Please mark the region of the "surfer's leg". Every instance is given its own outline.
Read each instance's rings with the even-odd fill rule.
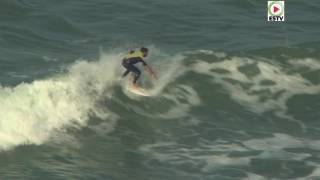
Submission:
[[[134,74],[133,84],[136,84],[138,79],[139,79],[140,75],[141,75],[141,71],[136,67],[132,65],[131,70]]]
[[[128,75],[130,71],[130,70],[127,69],[123,74],[122,77],[124,77]]]
[[[138,79],[139,79],[141,73],[134,73],[134,76],[133,83],[136,84]]]
[[[127,63],[124,61],[122,62],[123,68],[124,66],[127,70],[123,73],[122,77],[124,77],[130,72],[132,72],[134,76],[133,80],[133,84],[137,84],[136,83],[140,76],[141,72],[138,68],[133,65],[134,64]]]
[[[127,69],[126,70],[122,75],[122,77],[124,77],[128,75],[130,71],[130,64],[129,64],[124,60],[122,62],[122,66]]]

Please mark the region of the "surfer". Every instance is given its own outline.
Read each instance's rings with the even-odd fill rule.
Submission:
[[[126,68],[126,70],[123,74],[122,77],[128,76],[129,72],[132,72],[134,76],[132,83],[133,87],[135,88],[139,88],[138,84],[137,86],[137,81],[139,78],[141,74],[141,71],[134,65],[140,62],[143,64],[145,70],[149,73],[151,77],[155,79],[156,78],[155,74],[148,64],[145,62],[144,58],[147,57],[149,49],[141,46],[140,50],[131,50],[128,54],[122,61],[122,66]]]

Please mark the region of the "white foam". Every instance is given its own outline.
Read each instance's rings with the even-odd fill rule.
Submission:
[[[151,159],[157,160],[160,162],[176,165],[186,164],[190,165],[191,164],[202,172],[210,172],[215,169],[232,167],[237,166],[251,166],[251,159],[276,159],[290,161],[306,162],[311,166],[319,167],[318,165],[309,160],[312,154],[301,152],[291,152],[286,149],[293,148],[309,148],[314,149],[313,144],[319,144],[319,141],[315,140],[302,139],[285,134],[275,133],[272,137],[247,140],[242,142],[236,143],[220,140],[212,142],[210,141],[204,141],[196,146],[192,146],[181,145],[175,142],[160,142],[141,146],[140,149],[143,153],[151,156]],[[251,155],[241,156],[242,157],[231,156],[230,153],[237,152],[251,152],[254,151],[261,151],[261,153],[255,153]],[[247,172],[248,178],[253,177],[259,177],[259,179],[263,179],[264,177]],[[319,172],[316,168],[310,177],[317,176]]]
[[[302,141],[299,140],[288,135],[279,133],[275,133],[273,137],[261,139],[254,139],[246,141],[243,144],[250,148],[257,150],[276,151],[282,150],[282,149],[286,148],[290,148],[301,147],[302,145]]]
[[[317,60],[312,58],[308,58],[304,59],[294,59],[289,61],[290,64],[297,67],[306,67],[312,70],[319,70],[320,68],[320,61]]]
[[[227,166],[238,166],[249,165],[251,157],[230,157],[225,153],[227,152],[231,152],[239,149],[243,150],[244,149],[235,144],[231,144],[223,146],[217,147],[217,144],[211,145],[193,147],[189,147],[181,146],[174,142],[161,142],[153,144],[144,145],[140,147],[140,151],[150,155],[155,159],[161,162],[164,162],[172,164],[185,164],[183,163],[193,164],[196,168],[202,166],[201,171],[208,172],[215,168]],[[217,155],[216,156],[217,152],[226,152],[222,155]]]
[[[231,165],[234,166],[249,165],[250,161],[250,157],[229,157],[226,155],[220,155],[218,156],[215,155],[211,156],[203,156],[200,158],[206,161],[206,165],[202,170],[205,172],[210,172],[210,170],[211,170],[218,167],[229,166]]]
[[[250,148],[257,150],[268,150],[277,151],[281,150],[285,148],[309,148],[315,150],[320,150],[320,140],[313,140],[298,138],[285,134],[279,133],[275,133],[274,132],[273,137],[261,139],[254,139],[246,141],[243,144]]]
[[[80,127],[86,125],[90,111],[94,113],[101,118],[105,118],[104,114],[98,111],[95,103],[100,97],[112,92],[108,91],[116,81],[120,55],[102,55],[99,61],[91,62],[83,60],[77,62],[72,65],[66,73],[58,76],[42,80],[37,80],[31,83],[22,83],[14,87],[0,87],[0,102],[1,106],[0,111],[0,149],[8,149],[21,144],[41,144],[49,139],[49,138],[55,131],[68,126]]]
[[[192,87],[185,85],[178,85],[175,87],[171,88],[168,92],[164,93],[164,92],[160,95],[159,96],[164,100],[168,102],[165,111],[159,112],[160,113],[155,112],[149,113],[151,112],[146,111],[142,108],[137,107],[137,106],[131,108],[134,108],[136,113],[140,114],[146,117],[169,119],[176,118],[187,117],[191,108],[200,104],[201,104],[201,100],[196,91]]]
[[[220,62],[210,63],[199,60],[193,66],[190,70],[203,74],[209,75],[213,77],[212,82],[221,84],[225,89],[229,91],[232,98],[240,103],[240,104],[245,105],[255,112],[260,113],[272,110],[275,111],[278,116],[292,120],[300,124],[303,129],[305,127],[302,123],[295,120],[289,115],[287,113],[287,100],[297,94],[316,94],[320,93],[320,85],[314,85],[297,73],[288,73],[279,66],[260,60],[253,60],[249,58],[232,57],[231,59]],[[260,72],[260,73],[248,78],[246,75],[239,71],[239,67],[250,65],[255,63]],[[274,85],[264,85],[260,83],[267,80],[273,81]],[[229,73],[222,73],[211,71],[215,69],[224,69]],[[235,80],[239,83],[233,83],[227,81],[227,79]],[[310,66],[316,64],[316,61],[312,61]],[[239,84],[246,84],[247,88],[245,88]],[[267,93],[255,93],[259,91],[269,92]],[[264,97],[264,101],[260,99]],[[276,99],[273,97],[278,96]],[[306,61],[309,62],[308,58]]]
[[[59,60],[57,58],[53,58],[48,56],[44,56],[42,57],[43,59],[44,60],[48,62],[56,62]]]
[[[203,50],[196,50],[190,51],[186,51],[185,54],[199,54],[197,53],[208,55],[213,55],[219,58],[225,58],[227,56],[226,53],[222,52],[219,52],[210,50],[206,50],[202,49]]]

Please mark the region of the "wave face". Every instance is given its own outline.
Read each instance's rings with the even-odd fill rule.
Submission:
[[[144,180],[262,179],[316,179],[320,177],[319,153],[320,149],[319,133],[320,83],[319,3],[311,0],[302,3],[293,0],[286,3],[286,23],[266,23],[266,2],[251,1],[199,0],[172,1],[138,0],[134,1],[72,0],[39,1],[35,0],[1,0],[0,5],[0,179],[79,179]],[[125,90],[131,77],[121,78],[123,71],[121,60],[129,50],[145,46],[150,49],[150,54],[146,60],[157,73],[159,79],[153,82],[141,66],[142,74],[139,84],[153,95],[148,97],[137,96]]]

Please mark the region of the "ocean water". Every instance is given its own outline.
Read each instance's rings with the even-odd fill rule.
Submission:
[[[320,179],[320,22],[320,2],[316,0],[303,1],[295,0],[286,1],[286,22],[267,22],[267,1],[249,0],[223,0],[173,1],[137,0],[131,1],[117,0],[0,0],[0,180],[16,179],[79,180],[237,180]],[[121,60],[128,51],[145,45],[151,51],[146,60],[159,76],[158,80],[152,81],[144,71],[139,83],[151,93],[150,97],[135,96],[126,90],[127,79],[119,78],[124,70],[121,66]]]

